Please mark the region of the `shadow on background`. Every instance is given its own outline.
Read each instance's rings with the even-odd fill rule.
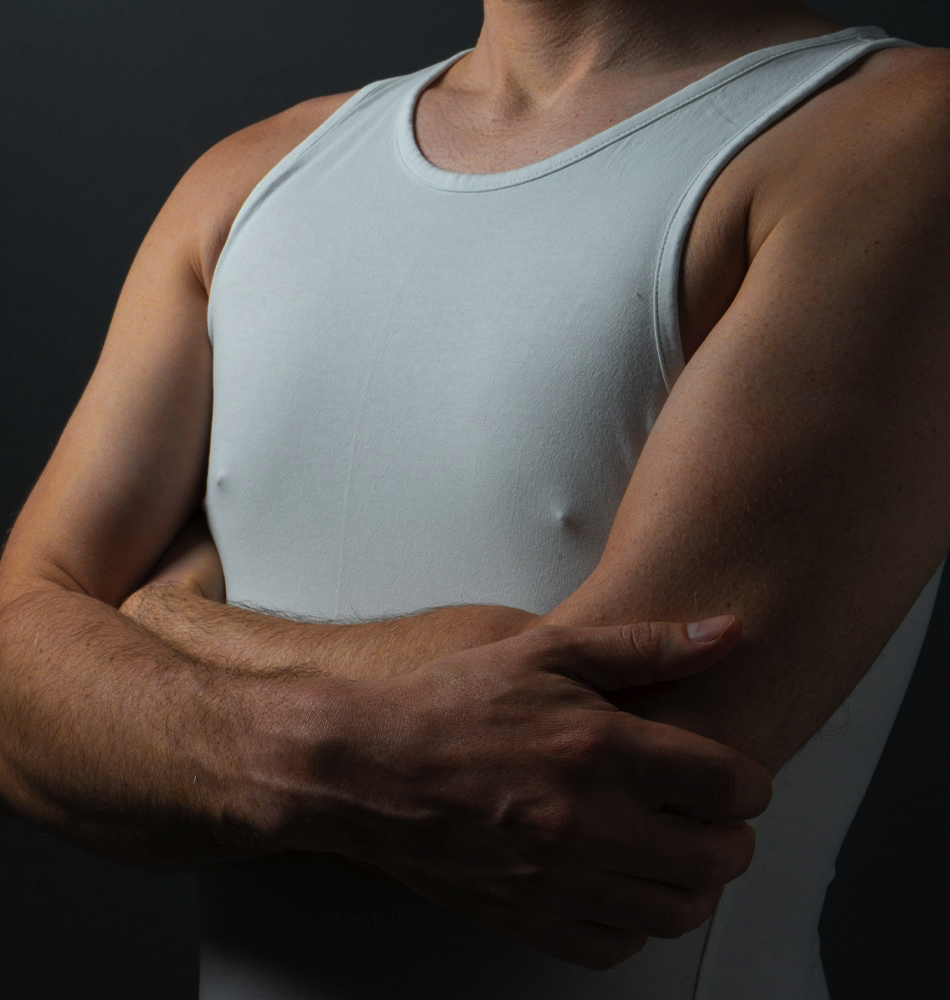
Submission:
[[[8,1000],[191,1000],[198,994],[197,912],[192,878],[136,871],[96,858],[17,821],[4,820],[0,826],[0,992]]]

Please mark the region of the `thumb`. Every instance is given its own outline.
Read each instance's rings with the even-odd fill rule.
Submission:
[[[713,665],[735,647],[741,637],[742,627],[738,617],[726,615],[689,624],[665,622],[640,623],[609,627],[572,628],[569,644],[553,666],[556,670],[604,693],[616,691],[625,688],[681,679],[694,675]]]

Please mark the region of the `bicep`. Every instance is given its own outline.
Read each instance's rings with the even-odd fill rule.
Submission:
[[[186,178],[168,201],[143,242],[127,277],[96,369],[53,454],[14,527],[3,560],[6,581],[49,581],[116,604],[152,565],[201,498],[207,453],[211,410],[211,360],[206,328],[207,297],[194,258],[195,183]]]
[[[756,255],[739,294],[680,377],[648,441],[623,500],[601,562],[588,580],[546,619],[557,624],[689,619],[731,611],[742,617],[746,631],[740,648],[719,667],[679,685],[676,697],[658,708],[666,717],[745,750],[777,768],[817,730],[867,670],[940,562],[950,542],[950,296],[946,287],[948,199],[929,202],[934,215],[901,209],[900,193],[861,218],[847,197],[806,199],[775,228]]]

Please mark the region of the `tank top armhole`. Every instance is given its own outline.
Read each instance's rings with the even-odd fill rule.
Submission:
[[[235,215],[215,266],[208,295],[207,324],[209,341],[214,345],[214,311],[216,278],[234,240],[249,215],[282,181],[312,146],[353,113],[359,105],[376,91],[402,78],[389,78],[368,84],[355,93],[329,116],[313,131],[281,158],[254,186]]]
[[[715,179],[736,155],[770,126],[863,56],[884,48],[899,47],[915,47],[916,43],[889,37],[868,38],[859,36],[849,48],[835,53],[794,89],[785,93],[737,134],[730,137],[701,167],[671,214],[659,250],[654,282],[653,321],[657,357],[667,395],[685,366],[679,323],[679,282],[683,256],[688,234],[702,201]]]

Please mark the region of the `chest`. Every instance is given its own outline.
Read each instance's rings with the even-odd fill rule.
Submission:
[[[349,611],[370,615],[440,603],[499,603],[542,609],[554,606],[593,569],[645,439],[667,395],[654,319],[656,259],[665,217],[634,183],[608,184],[597,159],[557,172],[530,183],[470,194],[435,193],[391,159],[389,136],[356,129],[336,147],[312,146],[313,158],[290,163],[248,203],[218,264],[209,310],[214,349],[214,410],[206,506],[235,598],[327,617]],[[353,142],[371,146],[352,154]]]
[[[417,103],[414,120],[416,144],[428,161],[439,168],[457,173],[490,174],[513,170],[548,159],[608,129],[661,100],[671,90],[692,82],[686,78],[657,85],[635,94],[592,100],[527,123],[503,125],[488,121],[433,88],[424,92]],[[694,217],[683,252],[679,288],[679,321],[683,352],[687,362],[733,301],[748,268],[747,237],[753,194],[762,187],[759,159],[740,152],[714,181]]]

